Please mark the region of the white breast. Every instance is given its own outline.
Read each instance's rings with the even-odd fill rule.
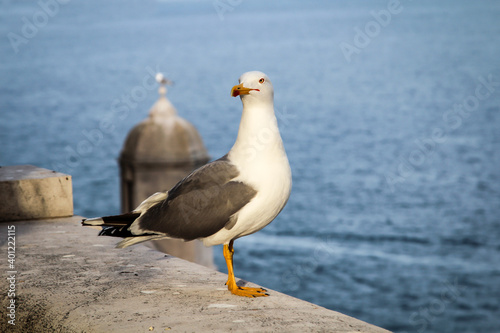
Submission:
[[[290,195],[292,183],[291,171],[273,112],[273,117],[264,128],[267,136],[260,135],[261,140],[268,140],[259,142],[259,132],[252,138],[244,138],[239,135],[237,142],[228,155],[229,160],[235,164],[240,171],[240,175],[233,180],[248,184],[257,190],[257,194],[237,215],[237,222],[230,230],[224,229],[209,237],[204,240],[205,246],[226,243],[234,239],[253,233],[261,229],[271,222],[280,212],[284,207]]]
[[[263,228],[273,220],[279,214],[286,204],[290,195],[292,183],[290,168],[286,154],[279,159],[275,159],[258,170],[259,178],[253,185],[259,190],[254,199],[241,210],[238,216],[235,233],[240,237],[253,233]]]

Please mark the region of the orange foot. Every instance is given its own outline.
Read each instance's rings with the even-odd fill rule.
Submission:
[[[231,293],[239,296],[250,297],[254,298],[257,297],[264,297],[269,296],[266,289],[262,288],[242,287],[238,286],[234,283],[235,284],[229,284],[228,286],[228,290],[232,292]]]
[[[269,296],[266,289],[261,288],[241,287],[237,286],[234,275],[233,266],[233,256],[234,252],[233,245],[233,240],[231,240],[229,244],[224,244],[223,252],[226,262],[228,269],[228,279],[226,283],[229,291],[233,294],[238,296],[251,297],[255,298],[256,297]]]

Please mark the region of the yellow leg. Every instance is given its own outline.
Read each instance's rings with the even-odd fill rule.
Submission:
[[[266,289],[260,288],[240,287],[236,284],[234,275],[233,266],[233,256],[234,252],[233,245],[233,240],[231,240],[228,246],[225,244],[223,248],[223,252],[226,262],[228,269],[228,279],[226,285],[228,286],[228,290],[232,293],[239,296],[254,297],[265,296],[269,296]]]

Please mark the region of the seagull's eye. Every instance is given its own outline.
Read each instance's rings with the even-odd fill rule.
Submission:
[[[261,84],[265,82],[265,79],[263,78],[261,78],[258,82]]]

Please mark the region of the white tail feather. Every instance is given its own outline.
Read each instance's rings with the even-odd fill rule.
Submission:
[[[128,237],[119,242],[116,246],[116,248],[123,248],[143,242],[152,240],[156,240],[164,238],[169,238],[161,235],[147,235],[149,236],[144,236]]]
[[[104,220],[100,217],[96,218],[85,219],[83,222],[84,225],[88,225],[99,226],[104,224]]]
[[[168,190],[167,192],[157,192],[152,195],[143,201],[133,212],[142,213],[149,209],[150,207],[163,200],[167,198],[168,194]]]

